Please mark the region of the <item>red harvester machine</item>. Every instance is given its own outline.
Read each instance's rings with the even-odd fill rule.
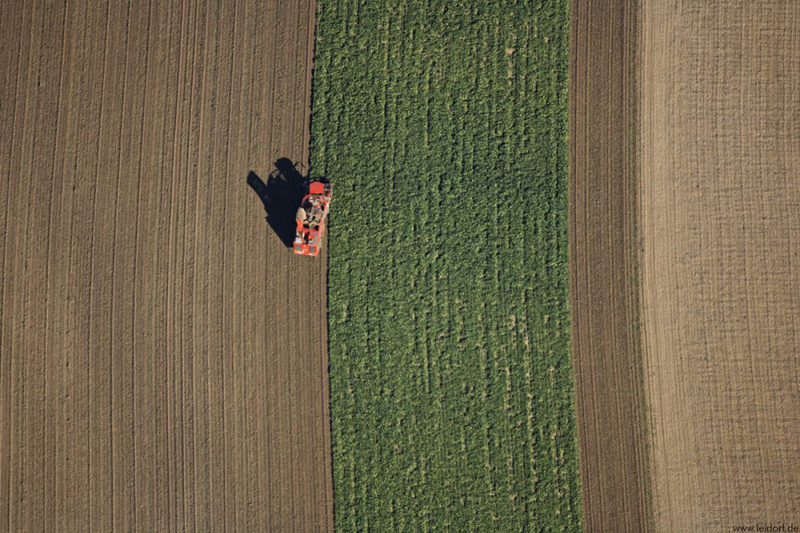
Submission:
[[[296,236],[294,242],[294,253],[301,255],[317,256],[321,247],[321,240],[324,232],[326,219],[329,209],[331,197],[331,184],[315,181],[310,184],[308,193],[303,199],[296,215]]]

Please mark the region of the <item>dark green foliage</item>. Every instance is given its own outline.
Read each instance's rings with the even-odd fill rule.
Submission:
[[[329,236],[329,307],[334,481],[336,524],[340,531],[579,531],[580,503],[569,335],[567,243],[567,138],[568,0],[532,2],[473,0],[320,0],[315,59],[312,130],[312,175],[331,179],[334,189]]]

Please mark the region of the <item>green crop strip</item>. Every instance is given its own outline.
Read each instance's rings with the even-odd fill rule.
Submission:
[[[334,183],[329,237],[329,326],[335,520],[339,531],[580,531],[580,501],[569,333],[567,242],[567,127],[568,1],[408,0],[319,0],[314,76],[311,173]]]

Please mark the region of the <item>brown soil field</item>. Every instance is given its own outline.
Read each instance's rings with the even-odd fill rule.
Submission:
[[[615,1],[572,2],[570,231],[573,338],[584,518],[586,531],[728,531],[737,526],[800,525],[800,338],[800,185],[797,178],[800,136],[800,6],[778,1],[762,3]]]
[[[641,124],[639,149],[640,179],[642,322],[645,371],[652,446],[653,512],[660,531],[729,531],[737,525],[800,525],[800,227],[800,4],[794,1],[730,2],[643,0],[641,14],[640,67]]]
[[[285,180],[297,179],[290,167],[283,167],[284,180],[273,175],[281,157],[300,164],[308,160],[310,82],[315,6],[313,0],[202,2],[196,0],[128,2],[51,1],[0,2],[0,264],[0,531],[329,531],[333,528],[327,362],[325,258],[295,257],[281,239],[287,210],[280,202],[296,193]]]
[[[636,102],[634,71],[636,46],[636,3],[632,0],[593,0],[572,3],[571,26],[570,149],[570,254],[572,331],[584,528],[588,531],[640,532],[651,526],[645,408],[639,329],[638,264],[636,224],[637,192],[635,160]]]

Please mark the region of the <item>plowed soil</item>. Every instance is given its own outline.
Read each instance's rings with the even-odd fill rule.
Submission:
[[[639,329],[638,266],[636,223],[637,211],[637,190],[635,165],[636,101],[635,85],[636,3],[630,0],[593,0],[573,3],[571,15],[570,153],[570,254],[572,333],[584,524],[586,531],[640,532],[650,527],[645,407]]]
[[[761,2],[669,2],[646,0],[642,3],[641,84],[641,162],[642,311],[646,380],[652,437],[653,506],[656,523],[662,531],[731,531],[735,526],[800,525],[800,274],[800,3],[777,0]]]
[[[310,76],[315,8],[312,0],[204,2],[3,1],[0,10],[0,241],[0,531],[324,531],[333,529],[326,341],[325,258],[295,258],[274,229],[287,210],[270,197],[276,163],[281,157],[301,165],[308,157]],[[267,184],[258,195],[247,183],[251,171]]]
[[[573,3],[571,97],[571,291],[584,521],[587,531],[730,531],[737,527],[800,526],[800,439],[800,196],[797,174],[800,151],[800,6],[778,1],[756,3],[628,1]]]

